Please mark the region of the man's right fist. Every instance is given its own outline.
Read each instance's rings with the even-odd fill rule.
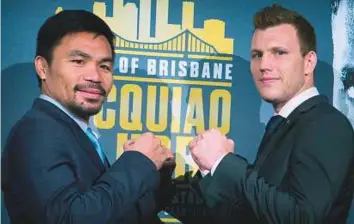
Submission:
[[[164,163],[169,160],[173,160],[173,156],[172,152],[161,145],[161,141],[151,133],[150,132],[146,132],[136,139],[132,139],[127,141],[124,145],[123,147],[124,151],[138,151],[140,152],[150,159],[156,166],[158,170],[160,170]]]

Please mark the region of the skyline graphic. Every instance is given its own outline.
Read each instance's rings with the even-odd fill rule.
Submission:
[[[183,49],[188,51],[192,51],[192,47],[196,51],[213,54],[217,53],[224,54],[233,54],[234,38],[225,38],[225,30],[226,26],[224,21],[216,19],[211,19],[205,20],[203,28],[194,28],[195,9],[194,11],[195,3],[190,1],[182,1],[182,20],[180,24],[172,24],[168,23],[169,15],[169,0],[160,0],[156,2],[156,12],[155,35],[150,35],[151,25],[151,6],[152,8],[151,0],[140,0],[139,7],[134,3],[131,2],[124,4],[124,0],[113,0],[113,11],[112,16],[107,16],[106,2],[94,2],[93,7],[93,12],[104,20],[123,42],[117,41],[117,47],[127,47],[143,49],[158,50],[172,50]],[[168,43],[168,40],[178,36],[183,38],[182,33],[187,33],[191,34],[187,39],[175,39],[174,42]],[[188,50],[182,47],[185,42],[189,45]],[[201,42],[192,42],[194,37]],[[144,44],[150,43],[150,46],[139,45],[139,43]],[[160,44],[165,43],[166,48]]]

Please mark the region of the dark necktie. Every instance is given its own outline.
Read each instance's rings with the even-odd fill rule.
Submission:
[[[258,151],[257,157],[259,157],[262,153],[264,149],[264,146],[270,138],[275,132],[280,125],[280,124],[286,120],[285,118],[279,115],[276,115],[272,117],[268,122],[265,129],[265,133],[264,135]]]
[[[272,117],[268,122],[266,126],[265,135],[268,136],[274,134],[274,133],[281,123],[286,120],[285,118],[279,115],[276,115]]]

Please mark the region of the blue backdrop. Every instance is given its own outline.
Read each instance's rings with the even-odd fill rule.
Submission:
[[[108,157],[112,162],[120,154],[122,142],[129,136],[147,131],[152,131],[160,136],[175,152],[179,154],[177,172],[182,173],[187,170],[193,169],[188,152],[185,148],[186,142],[200,129],[214,127],[218,127],[235,140],[237,152],[252,162],[256,154],[258,145],[264,132],[264,125],[273,113],[272,107],[261,100],[254,86],[249,69],[250,59],[250,42],[253,29],[252,24],[252,16],[259,9],[274,2],[267,0],[248,1],[244,0],[197,0],[187,2],[172,0],[114,0],[103,1],[81,0],[54,0],[50,1],[38,0],[25,1],[15,0],[3,0],[2,4],[1,93],[1,141],[3,145],[11,128],[30,106],[40,92],[38,87],[33,64],[37,31],[47,17],[62,9],[83,9],[94,12],[106,20],[118,36],[115,67],[114,87],[100,114],[93,120],[102,137],[102,142]],[[318,56],[319,60],[316,70],[316,84],[320,92],[333,99],[333,46],[331,22],[331,0],[312,1],[300,0],[296,1],[282,0],[276,2],[301,13],[314,25],[318,39]],[[9,223],[5,208],[2,206],[2,223]],[[354,210],[353,205],[348,223],[354,223]],[[180,67],[186,67],[186,75]],[[167,70],[165,75],[158,74]],[[136,68],[132,70],[135,62]],[[213,56],[216,51],[218,56]]]

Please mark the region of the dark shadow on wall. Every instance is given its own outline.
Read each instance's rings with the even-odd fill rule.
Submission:
[[[2,151],[7,137],[12,127],[22,116],[31,106],[33,101],[38,95],[40,91],[37,84],[36,74],[34,68],[33,63],[19,63],[11,66],[1,71],[1,133]],[[1,212],[1,223],[6,224],[10,223],[7,213],[6,209],[3,203],[3,193],[1,201],[2,205]]]
[[[322,61],[318,61],[315,71],[315,85],[318,89],[320,93],[327,96],[329,100],[330,103],[332,103],[333,95],[333,70],[332,66]]]
[[[37,84],[36,74],[33,63],[19,63],[11,66],[1,71],[1,127],[1,141],[4,143],[9,132],[11,128],[31,106],[34,99],[38,96],[40,92],[39,88]]]

